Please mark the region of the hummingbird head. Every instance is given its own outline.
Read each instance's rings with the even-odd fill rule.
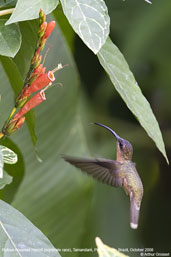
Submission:
[[[120,162],[124,162],[126,160],[131,160],[132,158],[133,152],[133,148],[131,144],[126,140],[118,136],[115,131],[114,131],[108,127],[100,123],[93,123],[95,124],[105,128],[112,133],[115,137],[117,141],[117,160]]]
[[[121,162],[122,162],[126,160],[131,160],[132,158],[133,152],[133,148],[131,144],[126,140],[122,138],[118,138],[117,141],[117,160]]]

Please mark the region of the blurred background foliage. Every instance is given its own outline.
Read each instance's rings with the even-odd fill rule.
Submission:
[[[51,69],[61,62],[70,66],[57,73],[56,81],[63,84],[63,88],[55,86],[48,90],[46,102],[36,108],[36,131],[37,139],[36,152],[26,125],[10,139],[1,140],[1,144],[6,145],[18,154],[21,161],[12,168],[6,168],[14,178],[15,184],[8,185],[1,192],[1,198],[10,203],[35,224],[50,240],[56,248],[86,248],[95,247],[94,239],[97,235],[107,244],[115,248],[154,248],[154,252],[171,252],[171,225],[170,221],[171,211],[170,199],[171,191],[170,183],[171,179],[170,168],[151,140],[147,135],[114,89],[112,84],[100,65],[97,58],[82,42],[73,32],[63,15],[61,5],[53,13],[59,24],[47,44],[50,49],[46,61],[46,68]],[[171,89],[171,53],[170,49],[171,41],[170,27],[171,21],[171,0],[154,0],[152,6],[142,0],[112,1],[106,0],[111,20],[111,38],[124,55],[144,94],[150,103],[160,125],[165,142],[169,159],[171,155],[171,105],[170,101]],[[60,155],[64,153],[77,156],[101,156],[114,159],[116,151],[114,138],[106,131],[90,124],[92,122],[101,122],[112,128],[122,137],[130,141],[134,148],[134,160],[144,185],[144,196],[142,204],[139,227],[137,231],[131,230],[129,226],[129,200],[121,189],[117,189],[101,184],[82,174],[61,159]],[[19,22],[22,35],[22,46],[14,60],[22,79],[27,72],[34,49],[35,35],[37,28],[37,21]],[[1,93],[1,117],[0,122],[1,127],[14,103],[14,93],[11,86],[12,82],[8,73],[16,75],[14,67],[10,66],[10,72],[5,69],[8,57],[1,57],[2,68],[0,73],[1,81],[0,87]],[[97,256],[97,253],[59,253],[63,256]],[[137,256],[137,253],[130,252],[129,256]],[[38,161],[37,152],[42,161]]]

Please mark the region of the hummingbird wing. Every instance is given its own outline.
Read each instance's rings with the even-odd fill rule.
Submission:
[[[63,156],[64,160],[68,162],[76,167],[81,169],[82,171],[87,173],[87,174],[104,183],[111,185],[111,186],[120,187],[122,186],[122,179],[123,178],[119,177],[119,172],[121,164],[118,161],[110,160],[102,158],[80,158],[67,156]]]

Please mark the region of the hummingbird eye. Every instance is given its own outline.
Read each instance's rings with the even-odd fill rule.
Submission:
[[[122,150],[123,148],[123,143],[121,142],[119,142],[119,145]]]

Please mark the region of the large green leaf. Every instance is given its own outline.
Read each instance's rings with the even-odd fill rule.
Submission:
[[[38,20],[34,20],[32,21],[20,22],[19,24],[21,33],[22,35],[22,43],[19,51],[13,60],[16,64],[21,77],[23,80],[23,82],[25,78],[28,71],[30,67],[31,60],[33,56],[35,49],[35,43],[37,39],[37,33],[39,25],[38,24]]]
[[[96,54],[100,49],[105,42],[107,37],[109,34],[110,19],[108,15],[108,11],[104,1],[102,0],[95,0],[97,1],[91,0],[61,0],[61,3],[63,7],[63,10],[71,25],[75,31],[89,48]]]
[[[3,189],[6,185],[11,183],[13,179],[12,180],[12,176],[8,175],[9,174],[5,171],[3,171],[3,178],[0,178],[0,189]]]
[[[3,257],[7,256],[22,257],[36,256],[43,257],[45,256],[50,257],[60,257],[58,252],[40,230],[35,227],[26,217],[18,211],[0,199],[0,210],[1,208],[0,217],[0,250],[1,248],[0,256]]]
[[[36,130],[38,138],[37,146],[41,159],[44,161],[41,163],[36,160],[31,142],[25,125],[11,137],[18,145],[22,151],[25,161],[26,172],[22,182],[13,202],[13,205],[25,215],[39,228],[43,231],[57,248],[66,248],[75,247],[80,248],[82,239],[86,228],[86,219],[91,203],[92,183],[90,179],[84,176],[62,160],[59,154],[78,154],[83,155],[88,154],[87,148],[85,142],[82,124],[77,113],[77,107],[79,91],[79,83],[77,70],[66,45],[58,29],[56,28],[50,39],[49,44],[53,45],[48,54],[46,61],[46,66],[48,70],[53,69],[59,62],[63,64],[67,63],[70,66],[55,73],[56,81],[62,83],[63,87],[53,87],[46,91],[46,101],[35,109],[37,120]],[[3,100],[1,104],[2,114],[2,120],[5,120],[5,110],[10,109],[11,102],[14,98],[7,79],[2,70],[1,74],[3,83],[1,83],[0,87]],[[73,257],[78,256],[78,253],[73,253]],[[22,57],[18,62],[22,62]]]
[[[75,37],[76,35],[74,31],[70,25],[66,17],[63,12],[58,10],[60,8],[56,8],[53,13],[54,16],[59,26],[62,31],[62,34],[63,32],[65,38],[67,41],[68,45],[70,48],[73,53],[74,51],[74,45]]]
[[[0,59],[4,69],[7,75],[12,88],[13,88],[14,93],[15,97],[18,95],[23,86],[23,82],[24,83],[22,79],[18,69],[16,65],[12,59],[7,57],[1,57]],[[10,110],[9,111],[10,113]]]
[[[122,54],[116,46],[112,42],[109,37],[105,44],[102,48],[98,54],[99,61],[109,75],[111,80],[115,87],[118,92],[126,103],[128,107],[137,118],[142,126],[153,140],[158,148],[162,152],[168,163],[168,161],[162,136],[158,123],[156,119],[148,102],[142,93],[131,71],[130,70],[128,65]]]
[[[17,24],[13,24],[6,26],[5,27],[5,22],[8,20],[2,19],[0,21],[0,55],[12,57],[14,57],[18,51],[20,47],[21,43],[21,36],[19,28]]]
[[[20,21],[31,20],[39,17],[39,16],[40,9],[44,9],[42,10],[47,14],[53,11],[56,7],[59,1],[60,0],[50,0],[52,1],[44,0],[37,0],[39,1],[31,0],[18,0],[15,8],[10,18],[6,23],[6,25],[8,24],[15,23]]]

